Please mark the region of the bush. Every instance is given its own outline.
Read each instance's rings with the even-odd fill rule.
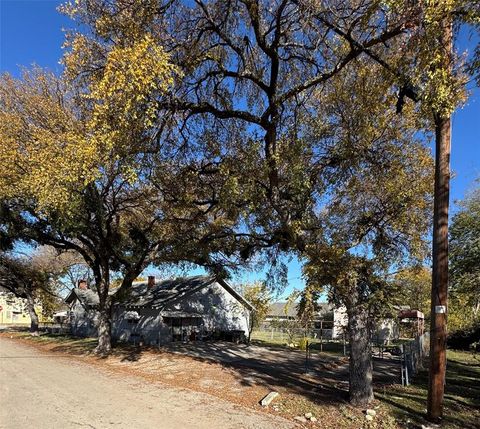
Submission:
[[[308,339],[304,337],[298,341],[298,346],[300,350],[306,350],[308,342]]]
[[[470,350],[474,344],[480,342],[480,322],[476,322],[471,326],[467,328],[458,330],[449,334],[447,341],[447,346],[452,349],[463,350]]]

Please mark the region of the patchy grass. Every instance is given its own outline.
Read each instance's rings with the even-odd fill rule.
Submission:
[[[447,351],[447,363],[446,386],[444,404],[444,416],[441,428],[450,429],[480,429],[480,362],[471,353],[456,351]],[[425,368],[416,376],[413,384],[407,387],[393,386],[386,392],[377,393],[376,397],[389,406],[394,417],[401,422],[404,427],[419,427],[425,423],[428,382],[428,372]]]
[[[27,332],[10,332],[7,334],[11,337],[18,338],[40,344],[59,344],[52,351],[62,351],[71,354],[82,355],[92,353],[97,344],[97,338],[83,338],[75,337],[65,334],[41,334],[37,336],[33,336]]]

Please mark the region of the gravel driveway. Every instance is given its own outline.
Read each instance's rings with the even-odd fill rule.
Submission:
[[[221,429],[236,428],[281,429],[294,427],[293,423],[279,417],[255,412],[212,397],[205,394],[148,383],[133,377],[121,377],[75,361],[61,355],[40,353],[35,349],[4,338],[0,338],[0,428],[10,429],[103,428],[126,428],[130,429],[153,428],[169,429],[196,428]]]

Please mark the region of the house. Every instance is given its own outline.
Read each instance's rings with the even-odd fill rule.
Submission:
[[[342,311],[328,303],[317,303],[317,310],[314,318],[312,321],[312,329],[319,335],[325,338],[330,338],[334,339],[339,338],[343,335],[343,330],[346,323],[346,314]],[[298,304],[296,303],[289,305],[285,302],[275,302],[270,305],[266,318],[262,325],[262,329],[281,328],[286,323],[292,323],[297,320],[298,310]]]
[[[397,340],[401,337],[404,338],[414,338],[424,333],[424,314],[417,310],[411,309],[407,306],[394,306],[389,315],[374,320],[374,329],[372,333],[372,339],[375,344],[388,344],[392,341]],[[336,318],[338,321],[342,320],[340,325],[345,327],[349,324],[345,307],[341,307],[335,310],[338,314]],[[343,321],[341,318],[340,314],[343,314]]]
[[[129,342],[141,341],[146,344],[157,345],[170,342],[211,338],[237,339],[248,332],[250,324],[250,316],[253,306],[225,281],[211,276],[197,276],[158,281],[151,275],[147,281],[135,282],[125,295],[115,303],[112,316],[112,336],[115,340]],[[70,307],[72,334],[82,336],[96,336],[98,296],[83,283],[66,297],[66,302]]]
[[[376,344],[387,344],[391,341],[399,338],[398,324],[393,316],[391,317],[385,317],[374,320],[374,328],[372,332],[372,341]],[[341,338],[346,331],[348,324],[348,315],[345,306],[341,306],[334,309],[334,317],[335,321],[333,338]]]
[[[344,338],[348,324],[348,316],[345,306],[336,306],[326,303],[317,303],[317,311],[312,323],[312,334],[327,339],[339,340]],[[292,323],[296,323],[298,310],[297,304],[289,305],[285,302],[276,302],[271,305],[261,329],[265,330],[274,329],[285,329],[287,324]],[[399,338],[399,320],[393,316],[375,321],[375,328],[373,334],[373,339],[375,343],[386,343]],[[418,320],[422,320],[423,314],[415,311],[405,312],[401,312],[405,308],[398,308],[399,313],[398,317],[405,323],[404,319],[408,318]],[[417,330],[421,330],[422,322],[417,322],[416,326],[420,326]]]
[[[0,287],[0,325],[6,325],[13,326],[22,325],[29,326],[31,323],[31,319],[27,307],[26,299],[16,297],[13,293],[2,287]],[[35,311],[36,311],[40,321],[43,321],[42,312],[42,306],[38,302],[35,306]]]
[[[290,320],[294,320],[297,316],[297,305],[290,305],[286,302],[276,302],[271,304],[270,305],[267,314],[264,320],[265,324],[273,324],[284,321]]]

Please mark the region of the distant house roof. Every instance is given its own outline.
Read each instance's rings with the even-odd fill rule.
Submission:
[[[90,289],[73,288],[70,292],[65,299],[65,303],[70,304],[77,298],[83,306],[87,308],[91,308],[96,307],[99,303],[99,299],[97,293]]]
[[[287,306],[287,302],[275,302],[270,305],[267,317],[273,317],[278,318],[282,317],[295,318],[298,312],[298,304],[292,304]],[[318,313],[317,311],[318,316],[323,316],[327,313],[333,310],[333,306],[327,303],[318,303]]]
[[[275,302],[270,305],[268,312],[267,317],[286,317],[293,318],[297,316],[297,305],[288,305],[287,307],[287,302]]]
[[[213,276],[192,276],[160,281],[155,282],[154,286],[149,287],[147,281],[143,282],[134,282],[131,287],[126,291],[124,296],[118,298],[118,303],[127,307],[136,308],[145,307],[162,308],[167,304],[181,299],[216,282],[218,283],[239,301],[252,311],[254,307],[229,285],[223,280],[217,279]],[[89,289],[77,289],[72,291],[78,298],[84,306],[93,307],[97,306],[99,301],[97,294]],[[71,293],[65,300],[68,303],[72,302],[74,298]]]

